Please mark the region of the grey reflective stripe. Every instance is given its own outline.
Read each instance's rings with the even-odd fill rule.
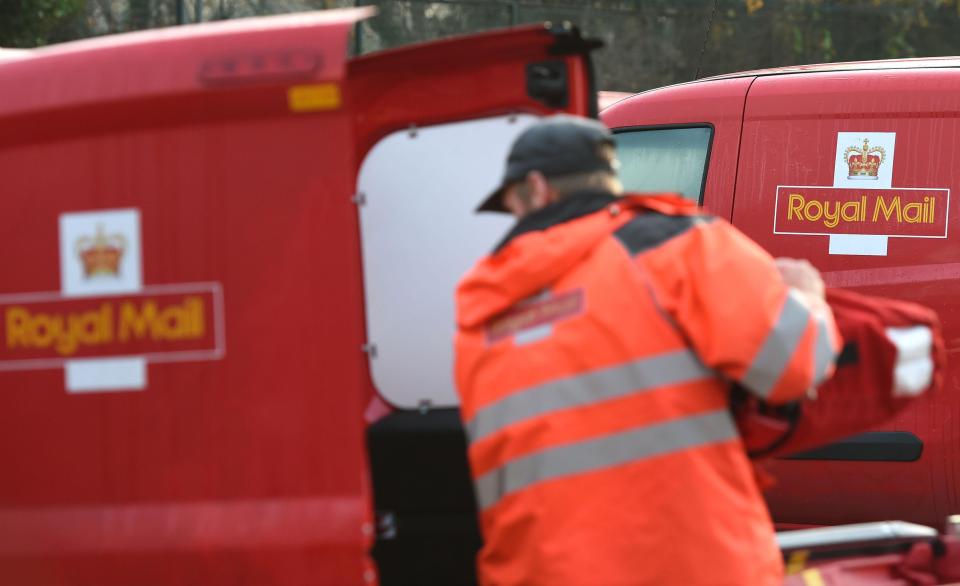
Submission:
[[[819,386],[826,378],[829,367],[835,363],[837,356],[833,348],[833,342],[830,328],[825,320],[818,320],[817,340],[814,355],[814,377],[812,386]]]
[[[715,376],[690,349],[676,351],[545,383],[510,395],[479,410],[465,426],[471,442],[476,442],[509,425],[559,410],[582,406],[664,386],[697,380]]]
[[[481,510],[489,508],[505,496],[540,482],[574,474],[590,472],[736,438],[736,428],[728,409],[722,409],[590,439],[546,450],[514,460],[479,477],[475,482],[478,504]]]
[[[787,295],[786,300],[776,323],[768,335],[745,375],[740,382],[761,398],[767,398],[770,394],[792,358],[807,327],[810,312],[792,293]]]

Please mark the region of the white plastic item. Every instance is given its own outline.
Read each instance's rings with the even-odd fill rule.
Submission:
[[[888,338],[897,348],[898,355],[894,373],[894,384],[893,395],[899,397],[913,397],[923,393],[930,385],[933,373],[933,363],[931,355],[932,347],[932,332],[927,326],[913,326],[901,328],[887,328],[886,333]]]

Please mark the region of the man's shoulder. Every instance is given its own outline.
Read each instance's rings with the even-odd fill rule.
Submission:
[[[658,194],[646,195],[627,194],[622,199],[623,205],[636,213],[635,217],[614,232],[614,236],[627,248],[631,255],[636,255],[658,247],[666,242],[683,235],[703,224],[712,223],[715,218],[691,202],[675,194]]]
[[[699,216],[710,217],[709,213],[692,201],[676,193],[626,193],[619,199],[624,206],[632,209],[653,211],[666,215],[689,216]]]

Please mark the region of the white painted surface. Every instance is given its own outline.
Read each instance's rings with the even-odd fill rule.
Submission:
[[[890,132],[838,132],[834,183],[834,187],[856,188],[863,189],[890,189],[892,185],[892,176],[896,133]],[[878,168],[877,178],[868,178],[862,177],[850,178],[848,162],[844,155],[847,147],[862,148],[865,138],[868,142],[868,150],[877,147],[882,148],[884,152],[884,157]]]
[[[143,288],[140,219],[139,209],[115,209],[61,214],[59,219],[61,292],[64,297],[91,296],[140,292]],[[123,357],[119,358],[72,360],[64,364],[66,389],[68,393],[132,390],[144,390],[147,384],[146,357]],[[122,242],[123,250],[117,275],[86,276],[78,248],[82,241],[91,242],[99,233],[112,242]]]
[[[833,234],[829,236],[829,254],[834,255],[884,256],[887,255],[888,236],[880,235],[861,235]]]
[[[376,346],[376,354],[369,361],[373,382],[383,398],[395,406],[412,408],[427,402],[435,406],[454,406],[457,402],[453,379],[454,291],[460,278],[478,258],[489,252],[512,224],[512,218],[504,214],[475,214],[473,210],[500,182],[508,149],[518,133],[537,119],[531,115],[497,117],[418,129],[414,135],[405,130],[385,137],[370,151],[359,172],[358,189],[365,197],[365,204],[359,206],[364,277],[368,342]]]
[[[886,328],[887,338],[897,347],[897,360],[894,375],[894,396],[903,397],[912,397],[923,393],[930,385],[933,373],[933,363],[931,354],[933,340],[931,330],[924,326],[914,326],[899,328]]]
[[[892,176],[895,148],[896,133],[888,132],[837,132],[834,187],[869,189],[890,189],[892,185]],[[842,235],[834,234],[829,237],[829,255],[878,256],[887,256],[888,236],[870,235]],[[844,154],[848,147],[862,149],[864,140],[868,140],[868,150],[879,146],[884,152],[883,160],[880,164],[876,178],[850,178],[848,161]]]
[[[142,357],[123,357],[117,358],[75,360],[65,363],[65,385],[68,393],[76,393],[110,391],[133,391],[145,389],[147,384],[147,374],[146,359]]]
[[[61,290],[64,296],[103,295],[103,294],[136,292],[142,288],[142,273],[140,223],[140,215],[138,209],[121,209],[62,214],[59,219],[60,229],[60,252]],[[85,239],[94,239],[99,231],[108,239],[121,239],[124,244],[118,275],[85,276],[83,266],[78,251],[78,244]]]

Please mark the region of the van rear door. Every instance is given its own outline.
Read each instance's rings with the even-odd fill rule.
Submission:
[[[379,531],[374,553],[384,584],[469,584],[475,580],[473,563],[479,540],[452,375],[453,295],[457,281],[476,259],[488,252],[509,227],[511,218],[502,214],[475,214],[473,210],[499,183],[508,149],[516,135],[540,116],[560,111],[584,115],[597,113],[588,53],[599,44],[585,40],[570,26],[531,26],[400,49],[357,59],[349,64],[349,97],[356,112],[357,205],[362,251],[370,397],[368,442]]]

